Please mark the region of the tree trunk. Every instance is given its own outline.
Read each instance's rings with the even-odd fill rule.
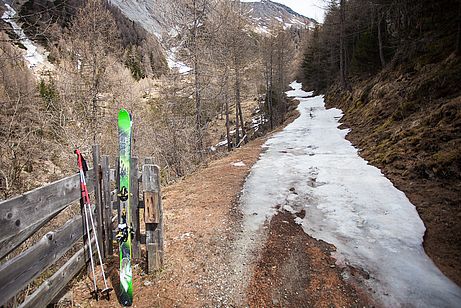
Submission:
[[[343,89],[347,89],[346,73],[345,60],[345,41],[344,43],[345,37],[345,31],[344,27],[345,19],[345,2],[344,0],[340,0],[340,78],[341,86]]]
[[[194,26],[192,35],[193,53],[194,76],[195,94],[196,119],[196,129],[198,149],[201,157],[203,147],[201,127],[201,97],[200,80],[199,82],[200,75],[198,55],[197,37],[198,35],[197,31],[198,29],[198,20],[196,2],[195,0],[193,2]]]
[[[232,140],[230,134],[229,115],[229,103],[228,84],[228,70],[226,67],[225,74],[224,87],[225,101],[225,105],[226,125],[226,131],[227,145],[228,151],[232,151]]]
[[[240,63],[239,63],[237,58],[235,58],[235,63],[234,61],[235,67],[235,85],[236,91],[235,89],[236,109],[236,116],[239,117],[239,121],[242,131],[242,138],[245,134],[245,132],[243,118],[241,106],[241,90],[240,69]],[[240,137],[239,140],[236,144],[236,147],[239,143],[240,141]]]
[[[235,112],[236,130],[235,145],[239,144],[240,140],[240,132],[239,115],[239,111],[237,101],[235,104]]]
[[[457,35],[455,51],[457,55],[460,55],[461,53],[461,1],[459,0],[458,1],[458,24]]]
[[[238,106],[239,114],[241,127],[242,131],[242,138],[244,138],[246,134],[245,128],[244,126],[243,113],[241,108],[241,104],[239,101]]]
[[[196,129],[198,141],[198,146],[200,151],[201,151],[203,147],[202,143],[201,122],[201,95],[200,91],[199,74],[199,66],[197,57],[195,54],[194,59],[194,70],[195,96],[196,118]]]
[[[272,103],[273,103],[272,99],[273,87],[273,55],[272,46],[271,48],[270,54],[269,71],[269,84],[268,95],[269,93],[267,100],[268,98],[268,106],[270,118],[270,127],[272,131],[274,127],[273,122],[273,107]]]
[[[378,38],[379,52],[381,64],[382,68],[384,68],[386,64],[385,61],[383,50],[382,33],[381,27],[382,23],[382,14],[380,11],[378,14],[378,25],[377,23],[378,29]]]
[[[278,94],[278,101],[279,107],[278,111],[282,113],[283,114],[286,112],[285,107],[286,107],[283,100],[283,96],[285,84],[284,66],[285,64],[285,51],[284,42],[285,38],[282,32],[281,34],[280,32],[278,40],[279,40],[277,51],[278,53],[278,83],[279,83],[277,96]]]

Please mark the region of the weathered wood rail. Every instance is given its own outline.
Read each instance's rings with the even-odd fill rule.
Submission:
[[[88,241],[81,214],[75,216],[53,231],[47,233],[30,247],[8,260],[9,254],[17,248],[69,205],[80,199],[80,190],[79,175],[76,174],[11,199],[0,202],[0,261],[4,261],[0,266],[0,307],[7,303],[76,245],[83,246],[58,269],[52,276],[48,278],[30,295],[21,303],[13,303],[22,307],[42,307],[53,301],[74,276],[80,272],[88,262]],[[163,221],[158,166],[152,165],[152,159],[146,159],[142,169],[142,176],[139,176],[138,160],[135,156],[132,160],[131,187],[132,194],[131,211],[134,232],[133,245],[133,258],[135,262],[141,258],[141,231],[140,208],[144,208],[144,219],[146,234],[146,245],[147,271],[152,272],[161,269],[163,265]],[[96,220],[96,232],[102,251],[104,260],[114,254],[114,232],[118,209],[117,189],[112,191],[113,182],[118,183],[117,168],[110,169],[108,156],[99,157],[99,148],[96,144],[93,148],[93,162],[96,167],[88,172],[87,181],[89,192],[94,194],[94,212]],[[140,181],[144,189],[142,194],[143,198],[139,200],[140,193],[139,186]],[[75,244],[83,238],[85,244]]]

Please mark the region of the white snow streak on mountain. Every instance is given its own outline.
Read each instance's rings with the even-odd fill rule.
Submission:
[[[178,35],[177,31],[174,27],[168,29],[168,27],[165,23],[165,15],[169,14],[163,11],[169,6],[161,3],[165,1],[131,0],[110,0],[111,4],[119,8],[124,15],[130,20],[136,22],[148,32],[156,36],[161,45],[163,42],[163,36],[169,36],[174,37]],[[182,74],[189,73],[192,69],[183,62],[177,59],[177,53],[178,47],[172,47],[168,49],[164,46],[166,53],[166,59],[169,68],[177,70]]]
[[[241,200],[244,217],[244,228],[250,233],[254,233],[263,226],[264,222],[277,212],[277,205],[291,211],[307,211],[304,219],[298,218],[294,220],[301,225],[307,234],[335,245],[337,249],[336,257],[339,264],[344,262],[363,269],[370,274],[370,279],[366,280],[367,286],[375,292],[374,296],[386,306],[445,307],[458,307],[461,302],[461,289],[442,274],[424,252],[422,245],[425,228],[415,208],[401,191],[397,190],[387,178],[377,169],[358,156],[357,151],[345,138],[347,131],[338,129],[338,120],[343,116],[339,109],[325,110],[323,96],[307,98],[311,94],[301,90],[301,84],[294,81],[291,85],[294,90],[286,92],[290,96],[297,97],[300,102],[299,109],[301,116],[265,143],[266,150],[253,168],[245,184]]]
[[[37,48],[32,42],[25,34],[21,27],[15,22],[16,11],[8,4],[4,3],[6,9],[2,16],[3,20],[11,25],[14,31],[18,36],[21,43],[25,46],[26,50],[25,58],[29,64],[28,63],[29,68],[33,68],[45,62],[46,56],[38,52]]]

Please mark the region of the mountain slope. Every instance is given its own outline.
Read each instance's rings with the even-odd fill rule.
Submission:
[[[172,4],[175,2],[163,0],[154,0],[150,1],[146,0],[110,0],[110,3],[120,9],[126,17],[142,26],[148,32],[155,35],[159,38],[170,32],[174,27],[174,17]],[[248,16],[248,21],[253,25],[255,29],[266,29],[260,32],[267,32],[267,29],[275,26],[282,25],[285,29],[290,27],[301,28],[311,27],[318,23],[314,19],[308,18],[297,13],[285,5],[266,0],[258,2],[241,2],[243,15]]]
[[[258,2],[242,2],[243,12],[248,15],[250,21],[255,26],[264,29],[270,28],[276,26],[282,25],[285,29],[293,27],[296,28],[307,28],[315,26],[318,23],[314,19],[306,17],[293,11],[290,7],[281,4],[267,0],[263,0]]]
[[[169,10],[168,1],[160,0],[110,0],[111,4],[119,8],[122,13],[130,20],[137,23],[142,26],[145,30],[159,38],[161,37],[163,33],[168,31],[168,21],[166,17]]]

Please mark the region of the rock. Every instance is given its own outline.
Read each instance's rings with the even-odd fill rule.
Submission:
[[[144,282],[144,286],[148,286],[152,285],[152,282],[147,280]]]

